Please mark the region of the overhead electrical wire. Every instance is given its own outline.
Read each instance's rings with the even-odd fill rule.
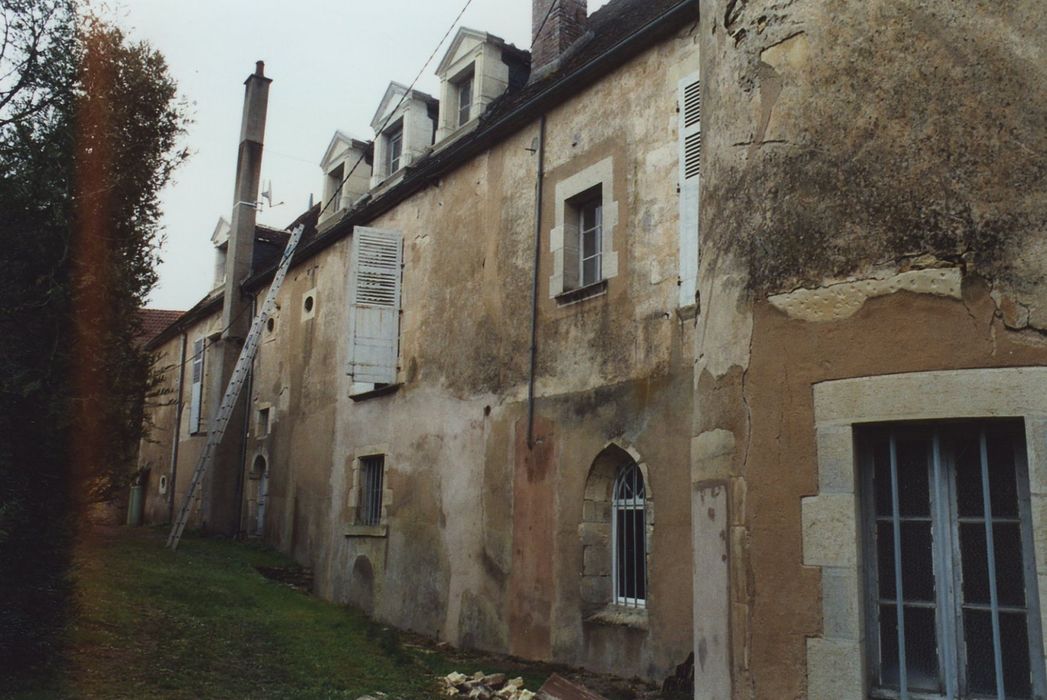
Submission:
[[[394,108],[389,111],[383,123],[377,131],[378,135],[383,133],[396,112],[408,97],[447,39],[474,0],[467,0],[451,24],[412,81]],[[361,154],[347,174],[344,176],[334,194],[323,207],[318,214],[323,214],[340,195],[342,188],[362,162],[365,154]],[[204,345],[199,352],[187,357],[180,365],[185,366],[193,362],[206,351],[206,349],[215,345],[215,341],[205,341]],[[217,332],[219,336],[223,334],[237,323],[249,307],[245,305],[239,314],[224,328]],[[559,0],[554,0],[550,9],[550,14],[553,7]]]

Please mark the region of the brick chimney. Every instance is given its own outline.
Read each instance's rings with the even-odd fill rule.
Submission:
[[[587,0],[532,0],[532,37],[535,37],[532,48],[531,78],[541,77],[556,69],[565,51],[586,32],[588,20]]]

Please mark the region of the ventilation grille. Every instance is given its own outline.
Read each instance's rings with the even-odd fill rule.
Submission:
[[[701,133],[702,132],[696,132],[687,136],[685,140],[685,162],[684,167],[685,179],[697,178],[700,174]]]
[[[690,127],[701,122],[701,92],[700,81],[696,81],[684,87],[684,103],[683,107],[684,115],[684,127]]]

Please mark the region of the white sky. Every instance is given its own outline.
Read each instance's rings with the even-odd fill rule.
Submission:
[[[146,40],[163,53],[195,120],[184,140],[192,154],[164,195],[165,240],[159,283],[148,304],[156,308],[188,309],[210,290],[213,274],[213,250],[209,239],[220,216],[230,217],[244,87],[243,82],[258,60],[264,60],[271,85],[262,177],[264,185],[272,180],[273,204],[285,203],[260,213],[259,223],[282,228],[306,209],[311,191],[319,199],[322,182],[319,161],[336,128],[362,139],[372,139],[369,123],[390,80],[410,83],[464,4],[462,0],[125,0],[123,6],[112,13],[131,38]],[[459,24],[500,36],[522,48],[530,47],[531,0],[474,0]],[[433,74],[450,38],[418,82],[418,88],[437,96],[438,83]],[[608,0],[589,0],[590,13]]]

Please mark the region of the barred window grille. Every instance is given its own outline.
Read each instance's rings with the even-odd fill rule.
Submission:
[[[647,571],[646,566],[646,499],[643,475],[637,464],[631,463],[620,469],[614,484],[612,503],[612,527],[614,586],[614,600],[616,604],[634,607],[644,607],[646,602]]]
[[[379,525],[381,521],[384,474],[384,456],[372,456],[361,459],[359,499],[357,513],[357,524],[367,526],[374,526]]]

